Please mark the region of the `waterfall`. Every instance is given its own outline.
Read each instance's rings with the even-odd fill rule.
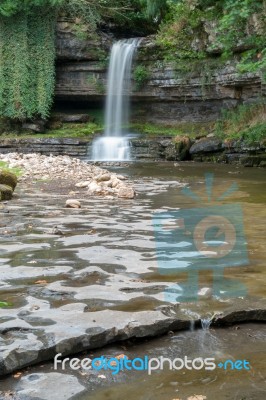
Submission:
[[[201,318],[201,326],[204,331],[210,330],[209,329],[210,327],[212,322],[212,318],[210,317],[206,318]]]
[[[92,159],[96,161],[124,161],[130,159],[130,151],[128,139],[123,134],[128,125],[129,121],[131,78],[132,63],[135,50],[139,44],[139,39],[130,39],[126,40],[121,40],[115,43],[112,48],[108,74],[107,96],[105,114],[105,131],[104,136],[95,140],[93,144],[92,153]]]

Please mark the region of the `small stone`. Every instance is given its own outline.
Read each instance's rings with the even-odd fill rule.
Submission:
[[[101,188],[96,182],[91,182],[88,187],[88,192],[91,194],[95,194],[101,192],[102,189]]]
[[[121,198],[133,199],[135,197],[135,193],[133,189],[134,188],[126,187],[128,186],[123,186],[119,188],[118,193],[118,197]]]
[[[104,174],[102,175],[96,176],[95,180],[98,182],[110,181],[109,180],[111,179],[111,175],[109,174]]]
[[[106,376],[104,375],[98,375],[98,378],[102,379],[106,379]]]
[[[127,178],[125,176],[121,175],[117,175],[117,179],[122,180],[126,180]]]
[[[82,188],[88,187],[90,183],[89,181],[83,181],[85,182],[80,182],[75,185],[75,187]]]
[[[113,179],[112,179],[111,183],[113,188],[115,188],[119,186],[120,185],[122,185],[122,183],[120,179],[116,178],[115,178]]]
[[[68,199],[66,202],[66,207],[69,208],[81,208],[81,204],[78,200],[72,199]]]

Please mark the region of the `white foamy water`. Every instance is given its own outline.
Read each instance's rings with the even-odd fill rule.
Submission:
[[[132,63],[134,54],[140,39],[129,39],[127,40],[121,40],[115,43],[112,48],[108,74],[108,83],[105,116],[105,131],[104,136],[93,141],[92,155],[92,159],[96,161],[121,161],[130,160],[130,149],[128,140],[124,135],[123,128],[128,126],[129,121],[131,78]]]
[[[98,161],[126,161],[130,160],[130,149],[128,139],[123,137],[111,136],[104,136],[99,138],[95,139],[93,146],[93,152],[92,156],[93,160]]]

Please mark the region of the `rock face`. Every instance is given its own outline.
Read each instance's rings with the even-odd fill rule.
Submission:
[[[222,142],[219,138],[213,137],[200,138],[195,140],[191,139],[187,136],[175,137],[150,137],[132,138],[130,141],[131,160],[146,161],[185,161],[192,160],[197,161],[218,162],[232,164],[240,164],[247,167],[253,166],[266,167],[266,155],[265,157],[266,144],[263,142],[247,145],[241,140]],[[51,139],[49,138],[37,139],[4,139],[0,145],[1,160],[5,158],[4,153],[34,153],[38,152],[44,155],[64,155],[90,158],[91,152],[91,138],[79,139]],[[95,180],[89,181],[83,176],[78,177],[79,181],[75,185],[76,188],[88,188],[90,194],[103,191],[101,187],[110,192],[110,188],[117,189],[122,184],[121,179],[117,179],[113,177],[109,178],[109,174],[99,174],[96,169]]]
[[[149,72],[149,78],[143,82],[143,87],[137,90],[133,84],[132,99],[134,105],[134,119],[169,125],[189,121],[193,122],[214,121],[218,116],[222,108],[233,108],[239,104],[250,103],[262,96],[266,96],[266,85],[262,83],[259,73],[251,73],[239,74],[236,69],[234,61],[213,64],[213,59],[196,68],[192,66],[185,74],[177,65],[164,63],[152,39],[146,37],[140,44],[136,63],[144,66]],[[93,103],[97,102],[102,106],[106,85],[106,76],[108,56],[113,39],[104,35],[92,38],[78,38],[73,24],[63,21],[58,24],[57,47],[57,56],[58,60],[57,75],[56,97],[58,101],[84,101]]]
[[[238,140],[227,142],[214,137],[209,138],[207,137],[194,142],[189,151],[192,160],[197,161],[218,162],[232,164],[240,164],[246,167],[266,167],[266,147],[264,142],[254,143],[249,145],[242,141]]]

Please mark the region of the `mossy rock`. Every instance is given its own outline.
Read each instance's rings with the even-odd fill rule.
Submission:
[[[183,161],[189,159],[189,151],[192,145],[192,143],[189,137],[187,136],[178,136],[174,139],[177,155],[177,159],[181,161]]]
[[[14,190],[17,184],[17,179],[16,175],[8,171],[4,170],[0,170],[0,184],[9,186],[10,187]]]
[[[9,186],[4,184],[0,184],[0,201],[6,200],[10,200],[11,199],[13,194],[13,190],[12,187]]]

